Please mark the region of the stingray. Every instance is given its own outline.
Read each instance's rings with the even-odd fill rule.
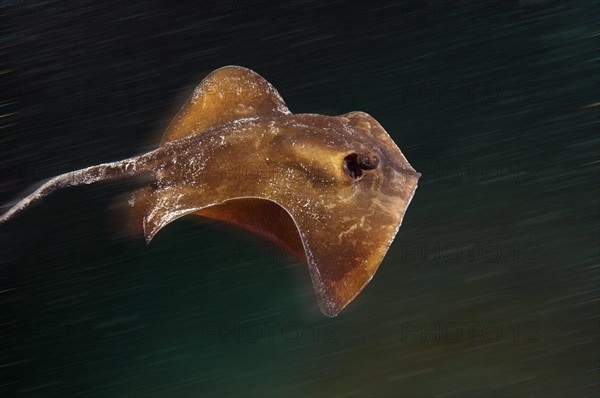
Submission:
[[[0,225],[43,197],[60,188],[140,176],[140,187],[134,189],[128,200],[128,214],[133,227],[149,242],[166,225],[183,216],[193,214],[235,225],[274,242],[307,262],[321,311],[327,316],[335,316],[352,301],[371,279],[382,261],[400,226],[408,206],[415,192],[420,174],[413,169],[391,138],[374,118],[363,112],[350,112],[336,117],[313,114],[292,114],[275,88],[257,73],[243,67],[225,66],[212,72],[199,84],[167,129],[158,148],[136,157],[70,172],[51,178],[31,194],[18,202],[0,217]]]

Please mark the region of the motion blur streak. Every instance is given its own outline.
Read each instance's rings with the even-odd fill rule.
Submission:
[[[90,165],[134,156],[155,147],[172,116],[205,74],[225,64],[242,65],[258,71],[280,91],[291,111],[336,115],[358,109],[369,113],[383,125],[423,178],[401,229],[373,281],[337,319],[323,319],[315,308],[308,273],[284,253],[247,235],[184,219],[165,228],[147,249],[142,241],[125,237],[113,221],[119,219],[114,197],[131,186],[87,186],[59,192],[0,231],[0,373],[0,396],[121,397],[275,396],[424,397],[433,396],[598,397],[598,173],[599,70],[597,66],[600,8],[598,1],[420,1],[348,3],[311,1],[250,3],[246,2],[111,2],[77,1],[15,2],[1,2],[0,201],[3,205],[49,177]]]

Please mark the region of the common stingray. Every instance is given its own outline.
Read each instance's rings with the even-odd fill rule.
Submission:
[[[337,116],[310,114],[292,114],[275,88],[255,72],[239,66],[226,66],[211,72],[199,85],[168,127],[158,149],[125,160],[97,165],[60,175],[47,181],[31,194],[18,202],[0,217],[0,225],[43,197],[60,188],[131,177],[144,177],[143,186],[133,191],[128,202],[132,222],[149,243],[162,227],[185,215],[193,214],[233,224],[277,243],[307,262],[322,313],[335,317],[370,281],[383,259],[399,228],[407,208],[415,192],[420,174],[415,171],[383,128],[373,117],[363,112],[352,112]]]

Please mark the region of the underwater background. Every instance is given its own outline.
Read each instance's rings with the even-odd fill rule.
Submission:
[[[162,132],[201,79],[217,67],[232,64],[254,69],[277,88],[293,113],[340,114],[355,110],[367,111],[383,125],[422,178],[395,241],[370,284],[336,319],[320,314],[306,265],[260,239],[207,220],[189,216],[167,226],[149,245],[124,233],[118,199],[135,186],[131,181],[61,190],[0,228],[0,397],[268,397],[285,395],[295,397],[599,397],[599,232],[598,159],[600,2],[593,1],[415,1],[354,3],[335,1],[252,2],[228,1],[187,2],[154,0],[145,2],[46,1],[1,3],[0,203],[8,204],[44,179],[71,170],[137,155],[157,146]]]

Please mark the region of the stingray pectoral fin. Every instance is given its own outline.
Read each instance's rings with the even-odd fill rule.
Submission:
[[[227,200],[217,203],[204,200],[202,195],[197,194],[199,190],[179,187],[156,190],[146,187],[135,191],[129,202],[130,206],[129,213],[131,226],[134,232],[143,234],[148,244],[158,232],[169,223],[185,215],[193,213],[200,216],[227,223],[248,231],[276,243],[297,257],[304,258],[304,250],[295,224],[287,212],[279,205],[272,201],[254,197],[245,197]]]
[[[156,191],[148,187],[136,191],[131,198],[129,213],[131,226],[135,233],[142,233],[148,243],[165,226],[180,217],[192,213],[196,215],[226,223],[255,234],[273,242],[297,257],[304,259],[304,248],[298,233],[297,227],[287,211],[278,204],[270,200],[254,197],[245,197],[227,200],[220,203],[212,203],[203,201],[196,191],[184,188],[165,189]]]
[[[372,278],[383,259],[397,231],[416,185],[416,181],[412,191],[407,193],[409,199],[397,198],[390,206],[390,211],[382,211],[376,207],[372,213],[357,218],[349,216],[350,228],[340,228],[345,222],[333,219],[329,222],[316,222],[299,214],[296,219],[285,209],[274,201],[258,198],[242,198],[232,199],[197,210],[194,214],[231,224],[273,241],[299,257],[306,259],[321,310],[326,316],[334,317],[347,306],[360,292]],[[342,212],[342,218],[348,213]]]
[[[359,248],[317,238],[311,238],[310,233],[301,235],[304,242],[307,261],[320,307],[323,313],[330,317],[336,316],[342,310],[355,298],[371,279],[375,273],[387,249],[382,247]]]
[[[373,277],[383,259],[391,241],[395,235],[395,227],[387,228],[378,232],[384,238],[380,240],[370,240],[364,231],[358,229],[341,231],[333,226],[310,230],[301,234],[305,249],[308,265],[321,309],[324,314],[331,317],[335,316],[341,311],[357,296]]]
[[[167,225],[177,219],[191,213],[208,206],[215,205],[212,202],[203,200],[201,195],[198,194],[198,190],[184,187],[168,187],[157,190],[147,187],[134,192],[129,200],[131,223],[135,232],[142,232],[148,244],[160,230]]]
[[[236,225],[280,244],[299,256],[305,256],[321,310],[327,316],[334,317],[353,300],[373,277],[396,234],[416,186],[416,179],[407,187],[405,195],[389,199],[388,203],[381,201],[367,209],[359,209],[360,213],[353,214],[355,206],[332,213],[327,222],[318,222],[308,213],[287,209],[273,201],[251,197],[234,198],[216,203],[204,199],[197,189],[177,187],[172,187],[156,190],[145,188],[136,192],[132,201],[132,214],[143,227],[143,232],[148,243],[166,225],[183,216],[191,213]]]
[[[295,219],[304,247],[309,268],[322,312],[329,317],[335,316],[341,311],[357,296],[373,277],[395,237],[404,217],[404,215],[417,187],[418,175],[407,172],[406,179],[394,189],[395,195],[387,195],[382,192],[371,195],[366,192],[362,200],[340,203],[329,211],[322,209],[318,213],[295,210]],[[315,221],[315,214],[319,214],[319,221]]]
[[[272,201],[260,198],[249,197],[228,200],[218,205],[209,206],[194,213],[198,215],[230,224],[245,230],[269,240],[280,246],[299,258],[304,259],[304,249],[298,233],[297,227],[287,211],[278,204]]]
[[[201,81],[191,96],[170,124],[162,139],[163,144],[167,142],[200,133],[211,127],[223,124],[244,118],[261,116],[265,117],[291,115],[283,100],[275,88],[261,76],[249,69],[237,66],[225,66],[214,71]]]
[[[299,225],[287,210],[275,202],[261,198],[247,197],[232,199],[218,203],[204,202],[196,189],[172,187],[158,190],[144,188],[135,192],[129,205],[134,224],[140,225],[148,244],[161,229],[176,219],[191,213],[235,225],[279,244],[298,256],[306,259],[321,310],[325,315],[335,316],[358,294],[374,274],[387,248],[372,244],[368,246],[352,244],[354,237],[350,234],[340,234],[335,225],[322,224],[324,228],[316,228],[312,225]]]

